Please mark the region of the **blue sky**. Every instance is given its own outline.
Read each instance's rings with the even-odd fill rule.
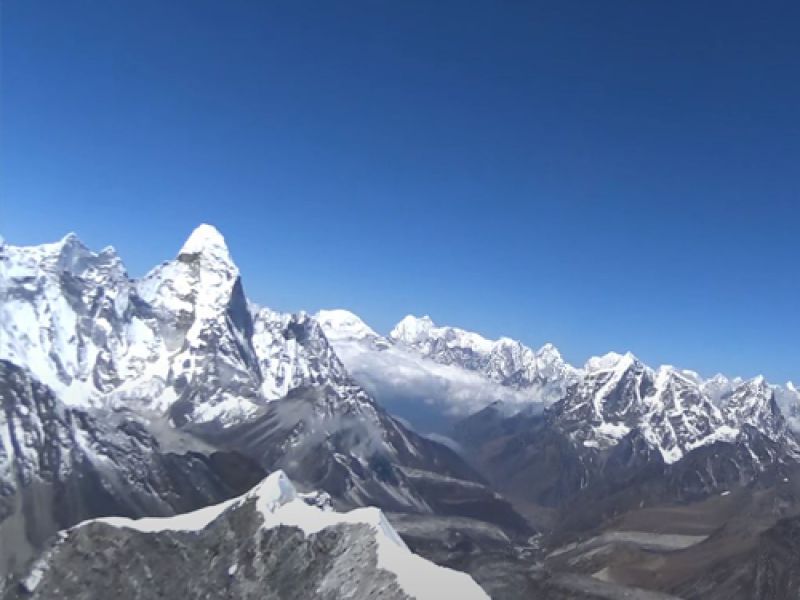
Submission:
[[[40,243],[74,230],[92,247],[115,244],[135,276],[174,254],[196,223],[212,222],[225,234],[252,299],[279,309],[349,307],[383,332],[408,312],[431,314],[435,320],[474,329],[491,336],[511,335],[535,346],[550,340],[575,364],[606,350],[631,350],[649,363],[672,363],[701,371],[800,379],[797,245],[800,215],[800,4],[793,2],[698,2],[348,1],[342,2],[9,0],[3,3],[0,188],[0,231],[10,243]]]

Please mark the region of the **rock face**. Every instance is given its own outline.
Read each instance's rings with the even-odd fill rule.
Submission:
[[[131,414],[65,407],[47,387],[31,378],[29,373],[6,361],[0,361],[0,529],[0,574],[12,570],[31,556],[57,531],[89,518],[106,515],[142,516],[147,515],[170,515],[214,503],[243,492],[264,474],[257,464],[236,453],[168,452],[148,430],[147,423]]]
[[[254,459],[267,470],[282,469],[308,487],[324,489],[343,507],[376,505],[392,511],[432,514],[475,516],[500,525],[520,534],[530,534],[530,527],[508,503],[484,485],[484,480],[452,450],[410,431],[383,411],[363,390],[326,386],[296,388],[280,401],[272,403],[257,417],[239,425],[221,429],[204,427],[196,431],[198,435],[218,446],[233,449]]]
[[[413,554],[377,509],[359,509],[342,515],[320,507],[318,495],[300,495],[283,472],[276,472],[243,496],[221,504],[171,518],[133,520],[113,518],[90,521],[63,533],[23,577],[10,585],[4,600],[21,598],[44,599],[60,597],[89,600],[112,597],[128,600],[222,597],[248,599],[336,599],[340,598],[439,599],[444,594],[466,600],[483,600],[489,598],[468,575],[437,566]]]
[[[697,579],[679,587],[678,592],[688,594],[696,598],[722,599],[727,598],[742,600],[754,598],[768,600],[774,600],[794,598],[800,589],[800,516],[779,520],[775,525],[758,536],[752,549],[716,567]]]

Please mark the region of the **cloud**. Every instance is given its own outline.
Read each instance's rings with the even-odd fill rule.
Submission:
[[[498,384],[475,372],[451,365],[442,365],[408,351],[393,346],[378,351],[367,343],[354,340],[342,340],[335,344],[335,350],[353,377],[380,402],[395,410],[403,404],[434,413],[451,420],[473,414],[493,402],[499,400],[507,404],[528,406],[541,400],[535,390],[518,390]],[[403,412],[405,417],[412,421],[407,410]]]

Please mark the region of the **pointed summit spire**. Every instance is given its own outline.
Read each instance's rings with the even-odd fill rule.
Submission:
[[[392,330],[389,335],[391,339],[409,344],[412,344],[428,337],[429,331],[435,327],[431,318],[427,314],[422,317],[418,317],[409,314],[400,321]]]
[[[81,243],[80,240],[75,232],[69,232],[58,242],[62,245],[66,245],[70,244]]]
[[[238,276],[238,270],[231,256],[224,238],[214,226],[204,223],[195,228],[182,247],[178,255],[179,261],[188,263],[198,261],[207,269],[222,272],[227,272],[234,276]]]
[[[58,254],[69,257],[75,253],[81,251],[88,252],[88,250],[79,238],[75,232],[69,232],[60,240],[54,244],[51,245]]]
[[[209,252],[229,254],[224,237],[214,226],[203,223],[194,229],[180,250],[179,255],[192,255]]]

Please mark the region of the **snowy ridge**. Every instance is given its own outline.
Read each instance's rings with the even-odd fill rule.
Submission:
[[[262,528],[269,529],[281,526],[297,527],[307,536],[338,525],[367,525],[375,537],[379,567],[394,574],[402,590],[410,596],[422,600],[440,598],[442,589],[455,597],[468,599],[488,599],[487,595],[467,574],[438,566],[412,553],[379,509],[373,508],[359,508],[346,513],[338,513],[316,507],[304,501],[282,470],[273,473],[246,494],[228,501],[185,514],[162,518],[149,518],[134,520],[114,517],[91,520],[76,526],[83,527],[90,523],[98,523],[150,533],[162,531],[202,531],[225,513],[239,508],[249,502],[253,502],[263,520]]]
[[[340,389],[353,385],[350,376],[326,337],[318,320],[304,312],[294,313],[280,313],[267,308],[253,307],[254,329],[252,339],[262,377],[261,391],[266,400],[282,399],[290,390],[305,386],[331,384]]]
[[[706,383],[695,373],[664,365],[655,371],[642,363],[630,353],[623,355],[611,353],[589,361],[580,384],[557,407],[558,419],[572,430],[574,439],[585,447],[606,448],[613,446],[632,430],[637,429],[651,448],[658,451],[666,464],[675,463],[693,449],[719,441],[731,442],[746,438],[745,427],[752,427],[770,439],[783,442],[790,451],[796,452],[797,444],[787,431],[784,419],[775,400],[775,390],[760,377],[730,385],[730,390],[709,395]],[[714,380],[715,390],[720,388],[718,378]]]
[[[420,349],[425,355],[434,353],[434,347],[439,340],[444,340],[447,347],[469,349],[473,351],[486,353],[492,350],[494,343],[480,335],[476,333],[453,327],[437,327],[429,316],[418,317],[411,315],[407,315],[393,328],[389,335],[392,340]]]
[[[579,376],[579,372],[564,361],[554,345],[546,344],[536,351],[515,340],[505,337],[495,340],[489,340],[476,333],[453,327],[437,327],[429,316],[417,317],[409,315],[400,321],[390,333],[389,338],[397,344],[415,351],[424,356],[442,364],[453,364],[482,373],[492,381],[518,389],[537,387],[541,396],[545,388],[552,393],[546,394],[557,400]]]
[[[83,408],[122,407],[167,416],[178,426],[188,421],[230,424],[248,419],[262,406],[300,386],[330,383],[341,387],[353,384],[315,320],[304,313],[286,314],[248,305],[238,271],[221,233],[205,223],[194,230],[173,259],[156,267],[140,280],[131,280],[112,247],[93,254],[71,233],[57,243],[26,247],[0,245],[0,358],[28,368],[36,378],[51,387],[65,404]]]
[[[537,402],[558,406],[561,421],[569,424],[575,443],[582,447],[602,449],[613,447],[632,431],[640,431],[646,443],[670,465],[695,448],[719,441],[735,442],[749,425],[774,440],[785,440],[794,449],[794,442],[786,434],[785,422],[800,426],[800,394],[793,385],[771,386],[762,377],[751,380],[729,379],[719,374],[705,381],[695,372],[664,365],[655,370],[643,364],[631,353],[612,353],[590,358],[580,370],[566,363],[551,343],[535,351],[510,338],[491,339],[454,327],[437,327],[430,317],[407,316],[389,333],[391,348],[365,344],[342,323],[364,323],[348,311],[333,311],[342,317],[322,322],[351,373],[378,397],[425,395],[430,389],[429,396],[449,414],[476,412],[496,400],[502,400],[507,409]],[[468,379],[472,375],[483,378],[482,386]],[[413,382],[413,389],[404,390],[401,383]],[[488,381],[499,386],[491,389]]]
[[[90,405],[97,403],[98,390],[108,389],[114,378],[107,368],[110,353],[126,348],[127,338],[115,331],[114,324],[122,320],[127,311],[130,288],[124,266],[111,246],[98,253],[92,253],[71,233],[58,242],[30,247],[0,246],[0,357],[28,367],[41,381],[58,390],[66,403]],[[94,318],[90,323],[83,319],[84,307],[91,307]]]

